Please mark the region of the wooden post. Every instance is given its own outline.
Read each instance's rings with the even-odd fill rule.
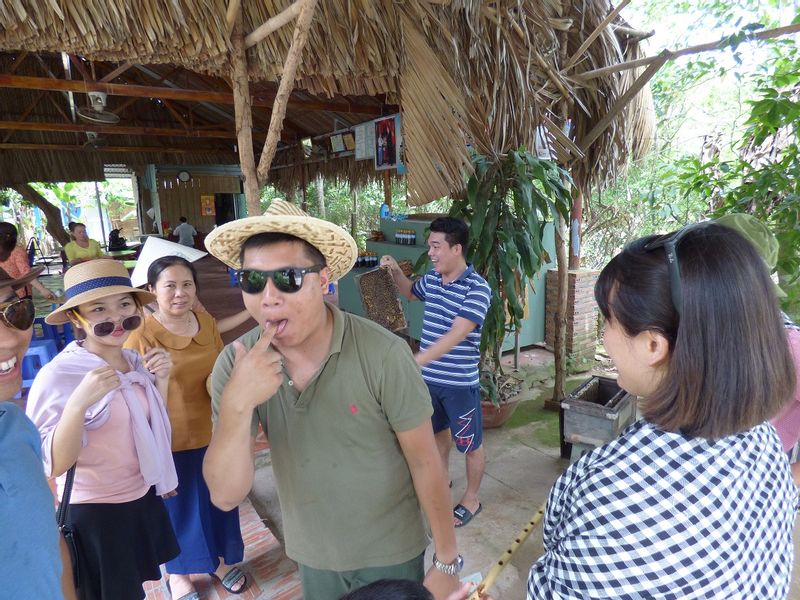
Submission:
[[[321,173],[316,176],[316,184],[319,212],[318,216],[322,219],[326,219],[326,206],[324,192],[324,180]]]
[[[385,170],[383,173],[383,181],[384,201],[391,210],[392,204],[392,200],[391,179],[389,171]]]
[[[583,193],[581,189],[576,186],[573,191],[571,212],[570,210],[571,219],[569,237],[569,258],[568,263],[569,269],[580,269],[581,248],[582,240],[581,236],[582,230]]]
[[[351,187],[352,202],[351,223],[351,234],[354,239],[357,239],[357,233],[358,201],[357,192],[355,188]]]
[[[231,81],[234,99],[235,123],[240,164],[243,180],[248,216],[256,216],[261,214],[259,191],[260,188],[256,170],[252,138],[252,111],[249,90],[246,53],[245,52],[241,10],[239,9],[235,17],[231,39],[232,45],[231,60],[232,74]]]
[[[301,170],[302,193],[302,197],[301,208],[304,212],[307,212],[307,169],[306,165],[302,165]]]
[[[270,120],[270,124],[267,136],[257,169],[258,180],[262,183],[266,181],[270,166],[276,152],[289,97],[293,88],[297,67],[300,61],[316,6],[318,0],[305,0],[296,23],[293,39],[283,69]]]

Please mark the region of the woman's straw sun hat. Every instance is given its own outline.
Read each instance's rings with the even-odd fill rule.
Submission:
[[[337,280],[350,271],[356,260],[358,252],[356,242],[344,229],[333,223],[310,216],[298,207],[283,200],[275,199],[264,215],[244,218],[227,223],[213,230],[205,239],[205,246],[211,254],[232,268],[240,268],[240,252],[242,244],[249,238],[259,233],[285,233],[304,240],[319,250],[325,258],[333,280]]]
[[[68,311],[77,307],[82,304],[112,295],[127,293],[138,296],[141,304],[147,304],[156,300],[156,295],[133,287],[127,270],[121,262],[109,259],[97,259],[78,264],[67,270],[64,276],[64,296],[68,299],[63,305],[48,315],[44,320],[49,324],[54,325],[63,324],[69,322]]]

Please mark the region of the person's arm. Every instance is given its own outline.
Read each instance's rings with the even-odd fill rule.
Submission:
[[[90,242],[93,246],[94,247],[93,258],[102,258],[105,256],[102,249],[98,241],[92,239]]]
[[[235,314],[218,320],[217,321],[217,326],[220,333],[226,333],[236,328],[251,319],[250,313],[245,309]]]
[[[380,265],[383,267],[388,267],[393,278],[398,287],[400,294],[410,300],[415,300],[419,298],[412,292],[413,284],[412,280],[405,276],[395,259],[389,255],[383,255],[380,260]]]
[[[413,429],[395,433],[409,468],[417,497],[430,525],[437,559],[445,563],[452,563],[458,555],[447,476],[438,451],[432,429],[431,422],[428,420]],[[444,598],[458,588],[459,576],[448,576],[434,567],[430,567],[426,574],[424,583],[437,599]]]
[[[456,317],[450,330],[424,351],[415,354],[415,360],[420,367],[424,366],[431,362],[436,360],[448,352],[467,337],[477,326],[477,324],[464,317]]]
[[[44,297],[52,300],[56,298],[55,294],[50,290],[40,283],[38,279],[35,279],[31,281],[32,286],[38,290],[41,294]]]
[[[219,358],[212,374],[214,405],[218,407],[215,426],[203,463],[203,474],[209,489],[212,503],[223,511],[231,510],[239,505],[251,489],[254,478],[254,453],[255,435],[252,429],[253,411],[262,403],[268,400],[277,392],[283,380],[281,356],[269,347],[276,329],[275,325],[270,325],[248,352],[239,341],[234,342],[235,356],[232,366],[229,358],[223,354]],[[225,383],[225,377],[229,372],[231,377]]]

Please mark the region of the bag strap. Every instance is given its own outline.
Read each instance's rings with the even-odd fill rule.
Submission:
[[[62,528],[65,524],[70,502],[71,494],[75,472],[76,465],[75,464],[67,471],[64,489],[57,513],[57,523],[59,528]]]

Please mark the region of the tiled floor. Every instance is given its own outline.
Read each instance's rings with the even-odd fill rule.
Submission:
[[[246,600],[303,600],[295,563],[286,557],[281,546],[257,515],[250,502],[246,500],[240,507],[241,530],[245,544],[245,560],[240,566],[247,572],[250,583],[247,590],[243,594],[233,595],[227,592],[218,581],[207,575],[192,576],[196,589],[203,600],[241,599]],[[164,579],[157,582],[147,582],[145,586],[147,600],[171,600]]]

